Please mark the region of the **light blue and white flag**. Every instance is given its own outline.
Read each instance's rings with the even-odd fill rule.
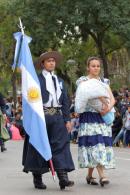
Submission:
[[[45,117],[44,115],[42,99],[41,94],[40,84],[34,67],[30,50],[29,45],[30,41],[31,43],[31,38],[24,34],[24,35],[20,32],[18,32],[13,35],[17,42],[16,45],[14,60],[13,68],[19,67],[21,69],[22,79],[22,99],[23,119],[23,123],[25,130],[29,137],[29,141],[33,146],[41,155],[46,161],[50,160],[52,156],[51,150],[48,138],[46,127]]]

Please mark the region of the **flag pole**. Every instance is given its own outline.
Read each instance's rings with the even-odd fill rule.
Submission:
[[[15,67],[13,69],[13,73],[15,73],[17,69],[19,58],[21,49],[22,43],[24,32],[25,26],[24,28],[20,17],[19,18],[19,23],[18,27],[19,27],[22,33],[21,39],[20,40],[20,44],[18,50],[18,54],[17,54]]]
[[[20,16],[19,19],[19,24],[18,26],[21,30],[23,36],[24,34],[25,25],[24,27],[22,23]]]
[[[52,175],[54,182],[56,180],[54,167],[53,164],[52,160],[53,159],[49,160],[49,164]]]
[[[20,44],[19,50],[17,58],[16,65],[17,66],[20,53],[22,43],[24,32],[25,26],[23,26],[20,16],[19,19],[19,25],[18,26],[21,30],[22,34]],[[50,159],[49,162],[49,164],[52,175],[54,182],[56,180],[55,173],[55,172],[52,159]],[[16,69],[16,68],[15,67],[15,69]]]

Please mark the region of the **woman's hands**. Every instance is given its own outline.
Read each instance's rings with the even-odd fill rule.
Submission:
[[[115,99],[109,86],[108,90],[110,97],[110,103],[104,104],[103,101],[104,101],[102,97],[98,98],[102,101],[103,104],[103,107],[100,113],[102,115],[104,115],[112,109],[115,103]]]
[[[72,130],[72,125],[70,121],[69,121],[67,122],[66,123],[66,127],[69,134]]]
[[[105,115],[106,113],[110,111],[110,105],[106,98],[104,97],[99,97],[99,99],[102,103],[102,109],[100,113],[101,115]]]

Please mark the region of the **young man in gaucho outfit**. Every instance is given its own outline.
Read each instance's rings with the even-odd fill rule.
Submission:
[[[55,74],[54,71],[57,65],[61,62],[62,58],[61,54],[55,51],[51,51],[53,52],[48,52],[41,54],[36,65],[37,67],[41,69],[41,73],[38,75],[40,83],[43,102],[43,108],[44,110],[47,129],[48,136],[52,152],[52,158],[55,170],[59,179],[59,183],[60,189],[65,189],[65,187],[70,187],[74,185],[74,182],[68,179],[68,172],[74,170],[74,164],[71,156],[69,138],[68,134],[71,130],[70,116],[69,107],[69,102],[67,93],[64,85],[64,81]],[[27,172],[32,171],[34,187],[38,189],[46,189],[46,185],[42,182],[42,174],[43,174],[49,171],[49,164],[43,158],[28,141],[28,136],[26,136],[24,147],[23,156],[23,161],[24,171]]]

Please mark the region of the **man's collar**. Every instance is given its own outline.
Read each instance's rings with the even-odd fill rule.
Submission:
[[[54,75],[54,71],[50,72],[45,69],[43,69],[42,72],[43,75],[46,76],[49,74]]]

